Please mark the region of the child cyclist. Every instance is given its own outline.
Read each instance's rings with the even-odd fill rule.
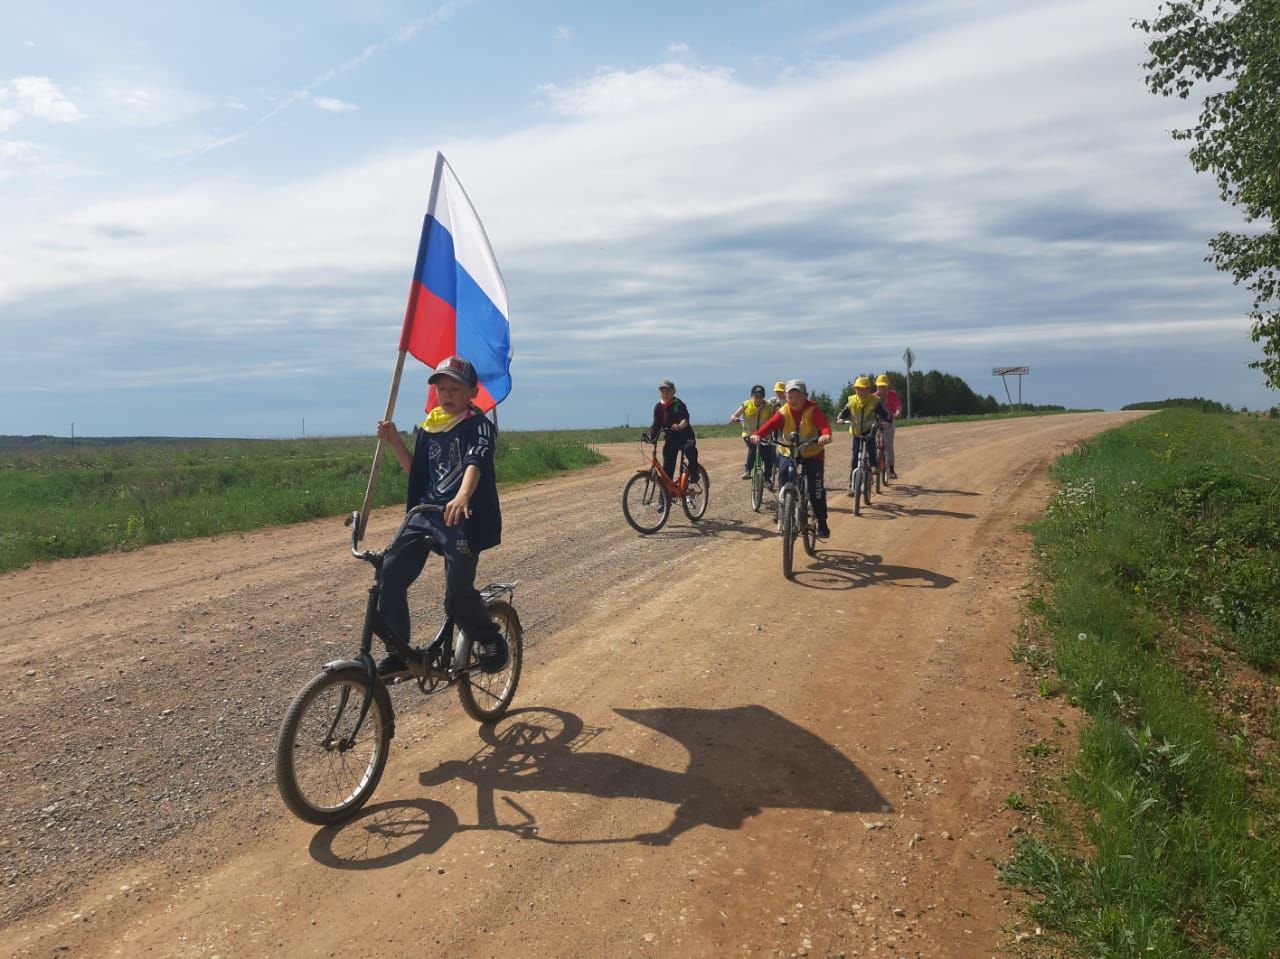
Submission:
[[[818,522],[818,538],[827,539],[830,535],[824,481],[824,448],[832,439],[831,428],[820,406],[809,398],[805,381],[794,379],[786,383],[786,404],[750,434],[749,441],[757,444],[773,430],[781,430],[784,444],[792,433],[799,433],[801,440],[817,439],[817,445],[802,449],[797,465],[794,455],[784,455],[778,462],[778,484],[786,482],[790,471],[798,466],[803,470],[809,481],[809,493],[814,515]]]
[[[850,424],[850,431],[852,438],[852,450],[851,471],[857,467],[863,442],[870,442],[875,423],[887,424],[891,422],[890,414],[882,403],[879,395],[871,391],[871,380],[866,376],[858,376],[854,383],[854,393],[849,397],[846,405],[837,417],[837,422]],[[873,449],[871,455],[876,455]]]
[[[889,415],[889,420],[884,426],[885,449],[889,478],[896,479],[895,463],[894,440],[896,429],[896,420],[902,411],[902,405],[898,392],[892,388],[887,374],[880,374],[876,379],[876,388],[875,393],[880,399],[881,405],[885,407]]]
[[[771,402],[776,411],[786,404],[786,395],[785,384],[782,380],[775,382],[774,389],[774,396]]]
[[[677,397],[675,386],[671,380],[663,380],[658,386],[660,401],[655,405],[651,427],[642,437],[647,443],[655,440],[660,430],[666,429],[666,436],[663,448],[663,468],[672,480],[677,480],[674,472],[678,454],[683,448],[691,483],[698,478],[698,468],[696,438],[690,423],[690,413],[684,402]]]
[[[750,397],[739,406],[731,416],[730,422],[739,422],[743,425],[742,436],[747,448],[746,464],[741,479],[750,479],[757,456],[761,459],[765,484],[771,489],[775,458],[773,445],[757,446],[750,442],[749,435],[776,411],[776,407],[765,399],[765,389],[763,385],[757,384],[751,387]]]
[[[496,673],[506,666],[509,651],[498,627],[492,620],[474,581],[479,554],[501,542],[501,518],[494,468],[495,426],[471,403],[477,394],[477,374],[471,362],[455,355],[442,360],[429,378],[440,402],[415,430],[415,451],[411,454],[391,419],[378,422],[377,435],[389,445],[408,476],[406,509],[425,503],[442,507],[444,512],[429,511],[417,514],[384,554],[378,613],[385,624],[407,643],[410,638],[408,590],[423,569],[429,551],[443,554],[445,577],[445,610],[478,647],[483,670]],[[405,673],[409,666],[390,653],[378,664],[379,673],[387,677]]]

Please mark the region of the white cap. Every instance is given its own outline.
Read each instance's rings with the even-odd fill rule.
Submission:
[[[806,384],[803,380],[797,379],[792,379],[786,382],[786,391],[789,392],[794,389],[796,389],[807,395],[808,392]]]

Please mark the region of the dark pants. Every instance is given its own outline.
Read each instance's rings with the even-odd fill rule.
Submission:
[[[824,480],[825,466],[824,457],[801,458],[801,469],[808,480],[809,497],[815,518],[824,525],[828,518]],[[789,481],[794,462],[793,458],[785,456],[779,459],[778,466],[779,486]]]
[[[756,445],[751,443],[749,437],[744,437],[744,442],[747,446],[747,454],[744,470],[748,472],[753,471],[756,456],[761,457],[763,465],[763,472],[766,480],[771,480],[775,466],[775,448],[771,445]]]
[[[408,589],[421,573],[429,552],[438,551],[444,556],[445,578],[444,610],[475,643],[492,641],[501,631],[492,620],[475,584],[478,554],[472,553],[465,540],[462,525],[447,527],[441,514],[419,514],[386,551],[382,569],[382,586],[377,610],[387,626],[406,642],[410,642],[410,619]]]
[[[699,479],[696,442],[695,438],[686,434],[682,436],[678,434],[674,439],[669,435],[663,446],[663,467],[669,477],[674,481],[679,481],[675,471],[678,454],[683,449],[690,477],[690,483]]]

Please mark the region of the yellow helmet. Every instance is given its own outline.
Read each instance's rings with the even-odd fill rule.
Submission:
[[[886,374],[882,374],[877,377],[875,383],[877,387],[889,387],[891,384]]]
[[[785,392],[785,385],[784,381],[777,381],[773,388],[775,392]]]
[[[871,389],[871,383],[868,377],[864,376],[859,376],[854,383],[854,388],[862,388]]]

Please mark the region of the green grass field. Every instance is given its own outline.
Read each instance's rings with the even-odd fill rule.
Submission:
[[[1014,654],[1039,673],[1041,694],[1066,696],[1089,714],[1083,734],[1060,779],[1041,782],[1031,833],[1002,871],[1005,881],[1032,893],[1031,917],[1046,930],[1045,952],[1070,956],[1280,957],[1280,706],[1275,693],[1280,677],[1280,424],[1253,418],[1169,410],[1100,436],[1056,464],[1058,491],[1035,530],[1043,566],[1044,598],[1031,603],[1031,627]]]
[[[368,437],[302,440],[141,440],[132,442],[78,441],[78,445],[44,442],[34,449],[0,454],[0,573],[40,561],[136,548],[145,545],[343,514],[362,505],[376,441]],[[604,460],[586,443],[559,434],[503,433],[495,463],[500,484],[521,483]],[[383,507],[403,500],[406,478],[394,456],[385,456],[374,503]]]

